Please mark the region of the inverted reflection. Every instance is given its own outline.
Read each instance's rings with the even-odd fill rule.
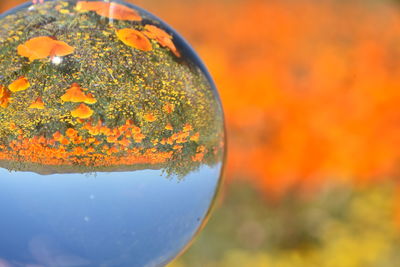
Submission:
[[[143,10],[119,1],[72,1],[38,1],[36,5],[26,4],[0,16],[0,238],[0,266],[44,266],[162,266],[169,262],[187,245],[203,224],[213,201],[219,184],[224,154],[224,130],[222,109],[213,83],[204,66],[189,45],[174,31],[160,20]]]

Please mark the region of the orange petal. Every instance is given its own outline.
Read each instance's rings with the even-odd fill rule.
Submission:
[[[144,119],[149,122],[153,122],[156,121],[156,117],[152,114],[150,113],[148,113],[144,115]]]
[[[175,105],[170,103],[166,103],[163,108],[165,112],[169,114],[173,112],[175,108]]]
[[[4,108],[7,108],[9,104],[11,99],[10,100],[11,92],[4,86],[0,85],[0,106]]]
[[[179,51],[177,49],[175,45],[171,39],[162,39],[164,40],[158,42],[161,44],[161,45],[166,47],[170,49],[176,57],[181,57],[181,55]]]
[[[61,100],[65,102],[84,102],[86,98],[86,96],[81,89],[81,88],[78,84],[74,83],[66,92],[62,97],[61,95]]]
[[[64,56],[70,54],[74,52],[74,48],[70,46],[66,43],[62,41],[55,40],[47,36],[37,37],[33,38],[18,46],[17,49],[18,54],[25,57],[28,57],[30,61],[38,59],[42,59],[46,58],[50,56]]]
[[[38,97],[29,107],[29,108],[36,109],[44,109],[45,107],[41,97]]]
[[[11,102],[9,98],[4,99],[0,100],[0,107],[5,108],[7,108],[8,107],[10,102]]]
[[[113,3],[109,3],[101,1],[78,1],[76,7],[77,10],[82,12],[93,11],[97,13],[98,15],[106,17],[113,19],[121,20],[140,21],[143,20],[137,11],[124,5],[112,2]]]
[[[148,35],[148,37],[153,39],[160,38],[165,38],[172,39],[172,36],[168,34],[168,33],[161,29],[153,25],[146,25],[145,28],[148,31],[144,34]]]
[[[52,49],[50,53],[50,56],[65,56],[73,53],[74,52],[74,48],[65,43],[66,42],[54,40]]]
[[[54,133],[53,136],[54,140],[57,141],[61,141],[63,137],[61,133],[58,131]]]
[[[84,102],[87,104],[95,104],[97,101],[91,93],[89,93],[89,95],[88,93]]]
[[[183,128],[183,132],[188,132],[193,130],[193,127],[189,124],[185,124]]]
[[[141,143],[144,138],[146,138],[146,136],[141,133],[137,133],[135,134],[134,135],[134,141],[137,143]]]
[[[68,128],[66,131],[66,135],[69,137],[74,137],[76,136],[78,132],[76,130],[72,128]]]
[[[17,47],[18,54],[25,57],[28,57],[30,61],[32,61],[36,59],[42,59],[48,57],[52,48],[52,45],[53,39],[49,37],[45,36],[41,37],[36,37],[29,40],[22,44]]]
[[[6,87],[2,85],[0,85],[0,99],[7,95],[7,91],[8,91]]]
[[[173,37],[163,30],[153,25],[146,25],[145,27],[146,31],[144,33],[148,38],[157,40],[157,41],[161,46],[169,48],[177,57],[181,56],[175,45],[172,40]]]
[[[193,135],[190,139],[191,141],[198,142],[199,140],[200,135],[198,131],[197,133]]]
[[[76,109],[71,112],[71,115],[74,117],[84,119],[91,117],[93,114],[94,113],[93,110],[88,107],[88,106],[84,104],[80,104]]]
[[[169,123],[165,126],[166,131],[167,130],[171,130],[172,132],[173,128],[172,125]]]
[[[97,101],[93,96],[92,94],[85,95],[81,88],[79,84],[75,83],[74,82],[62,97],[61,95],[61,100],[65,102],[73,102],[77,103],[82,102],[89,104],[93,104],[97,102]]]
[[[23,76],[21,77],[10,84],[8,88],[13,92],[21,91],[25,90],[30,87],[30,83],[29,83],[28,79]]]
[[[134,48],[144,51],[151,51],[152,47],[151,43],[146,36],[137,30],[126,28],[117,31],[117,37],[125,44]]]

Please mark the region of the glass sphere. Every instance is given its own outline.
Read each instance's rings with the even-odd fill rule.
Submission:
[[[38,1],[27,3],[0,16],[0,266],[60,267],[77,266],[163,266],[172,260],[188,245],[205,221],[218,189],[224,158],[224,125],[222,109],[215,87],[204,66],[189,45],[174,31],[156,17],[135,6],[119,1]]]

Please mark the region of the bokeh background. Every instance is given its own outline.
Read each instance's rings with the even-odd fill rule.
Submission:
[[[218,86],[226,113],[229,149],[225,178],[226,182],[213,216],[205,229],[190,249],[170,267],[294,267],[310,266],[327,267],[400,267],[400,17],[400,1],[389,0],[138,0],[134,3],[161,17],[176,29],[190,42],[206,63]],[[0,0],[0,11],[5,10],[22,2],[18,0]]]

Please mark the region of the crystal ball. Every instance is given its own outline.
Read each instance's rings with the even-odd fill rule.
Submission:
[[[60,267],[79,266],[164,266],[182,252],[202,227],[207,218],[219,187],[224,160],[224,122],[222,108],[215,86],[203,63],[184,39],[161,20],[136,6],[119,1],[37,1],[20,6],[0,15],[0,266]]]

